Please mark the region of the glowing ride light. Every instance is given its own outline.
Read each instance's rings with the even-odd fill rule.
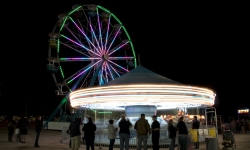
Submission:
[[[143,84],[137,85],[129,85],[107,86],[103,86],[92,88],[83,89],[72,92],[69,97],[72,107],[85,107],[95,109],[113,109],[122,110],[125,106],[138,105],[155,105],[159,109],[164,109],[180,107],[188,107],[209,106],[213,106],[215,98],[215,94],[210,90],[203,88],[195,87],[191,87],[183,85],[165,85]]]
[[[71,7],[74,9],[68,13],[58,15],[59,20],[51,33],[49,34],[50,38],[57,46],[53,46],[53,42],[49,47],[49,58],[56,54],[55,61],[50,61],[49,65],[57,67],[61,74],[58,80],[56,74],[50,70],[57,86],[59,83],[65,87],[63,90],[71,91],[73,87],[81,86],[79,88],[90,86],[87,84],[95,84],[96,79],[101,85],[110,81],[128,72],[133,68],[137,66],[135,53],[131,38],[120,20],[115,15],[105,8],[98,5],[90,5],[85,5]],[[78,65],[82,61],[84,61],[84,68],[77,67],[77,72],[70,71],[66,75],[63,71],[64,65],[68,62],[77,62]],[[85,14],[91,10],[92,11],[90,7],[95,7],[96,16],[89,16]],[[64,51],[71,50],[78,53],[78,55],[71,55],[71,57],[64,57],[69,54]],[[78,11],[86,15],[80,17],[76,17]],[[108,18],[107,22],[103,21],[102,17]],[[58,53],[51,53],[55,48]],[[89,78],[93,74],[94,79]],[[71,85],[76,83],[79,84],[75,86]],[[134,62],[132,65],[127,62]],[[79,82],[74,82],[77,78]],[[62,87],[57,87],[61,90],[62,90]],[[104,12],[108,15],[103,15]],[[120,64],[121,61],[125,62]],[[125,51],[124,55],[122,51]],[[64,66],[68,67],[68,65]]]

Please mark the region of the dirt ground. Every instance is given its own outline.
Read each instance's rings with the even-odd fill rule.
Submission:
[[[6,129],[0,129],[0,150],[4,150],[8,149],[15,150],[31,150],[35,149],[46,150],[68,150],[70,149],[68,145],[68,139],[63,142],[61,142],[61,131],[45,130],[41,131],[39,142],[40,148],[34,148],[35,134],[35,133],[34,129],[30,129],[28,132],[27,138],[25,143],[16,142],[16,137],[14,134],[13,138],[14,142],[8,142],[7,139],[7,135],[8,133]],[[237,150],[250,150],[250,133],[242,134],[234,134],[237,146]],[[222,150],[221,140],[222,138],[220,134],[219,137],[219,141],[220,147]],[[85,145],[81,145],[81,148],[78,150],[84,150],[86,149]],[[108,149],[107,147],[103,147],[104,150]],[[97,150],[100,147],[96,147]],[[203,150],[205,150],[204,147]]]

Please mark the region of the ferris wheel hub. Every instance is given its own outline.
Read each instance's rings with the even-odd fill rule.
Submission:
[[[109,55],[108,54],[104,54],[103,56],[102,54],[102,58],[104,61],[108,61],[109,59]]]

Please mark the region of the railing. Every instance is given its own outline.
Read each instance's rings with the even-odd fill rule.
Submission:
[[[98,129],[96,133],[95,144],[97,146],[101,149],[103,147],[107,147],[109,146],[108,131],[107,129]],[[161,135],[161,138],[160,136],[159,142],[160,148],[167,148],[170,143],[170,139],[168,138],[167,137],[166,130],[162,130],[160,131]],[[134,129],[131,129],[130,132],[129,149],[136,149],[138,144],[138,141],[136,133]],[[114,148],[118,148],[120,147],[120,143],[118,134],[117,132],[117,137],[114,144]],[[148,138],[147,145],[149,149],[153,149],[152,148],[151,136],[148,136]]]
[[[214,126],[207,126],[210,128],[206,129],[190,129],[189,132],[189,136],[188,145],[193,146],[193,142],[197,142],[199,146],[199,149],[204,149],[206,145],[205,144],[205,138],[208,137],[212,137],[217,138],[216,133],[217,131]],[[95,146],[99,147],[99,149],[102,149],[103,147],[107,147],[109,146],[108,131],[107,129],[97,129],[97,131],[95,133]],[[165,128],[160,130],[160,135],[159,144],[160,148],[168,148],[170,144],[171,141],[169,137],[168,139],[168,134]],[[138,141],[136,131],[133,129],[131,129],[130,132],[129,149],[137,149]],[[70,135],[65,132],[68,130],[68,127],[63,127],[62,129],[62,133],[61,142],[65,141],[68,137],[70,140]],[[117,137],[114,144],[114,148],[119,148],[120,146],[119,133],[117,133]],[[148,137],[147,145],[148,149],[152,149],[152,142],[150,134]],[[176,138],[176,145],[178,145],[178,138]]]

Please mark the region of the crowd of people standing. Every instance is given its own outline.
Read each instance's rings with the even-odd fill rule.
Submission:
[[[237,120],[232,120],[230,123],[230,127],[228,128],[233,129],[231,130],[235,133],[247,133],[245,132],[250,131],[250,122],[247,118],[246,120],[242,119],[241,120],[239,119]]]
[[[147,150],[147,142],[150,136],[152,141],[153,150],[159,150],[160,127],[160,123],[157,120],[157,116],[153,115],[152,118],[153,121],[151,125],[149,125],[148,120],[145,119],[145,114],[141,114],[140,118],[136,121],[134,125],[134,129],[136,130],[138,142],[137,145],[137,149],[140,150],[142,149]],[[117,132],[118,132],[120,141],[120,150],[129,150],[129,142],[131,137],[130,134],[130,129],[133,127],[130,121],[125,115],[121,115],[121,119],[118,124],[118,128],[114,126],[114,120],[110,119],[109,121],[109,125],[107,126],[108,132],[109,146],[109,150],[113,150],[114,144],[117,137]],[[180,116],[178,124],[174,127],[173,120],[169,120],[168,131],[171,142],[168,150],[174,150],[176,146],[176,138],[178,134],[178,142],[180,146],[180,150],[187,150],[190,145],[188,143],[188,130],[186,125],[183,120],[184,118]],[[78,150],[80,147],[81,139],[80,126],[81,122],[81,118],[77,118],[73,121],[72,121],[69,127],[69,131],[71,138],[70,146],[72,150]],[[84,139],[86,143],[86,150],[94,150],[94,145],[96,126],[93,122],[91,117],[88,118],[88,123],[84,124],[82,130],[84,133]],[[192,127],[194,129],[199,129],[200,123],[195,115],[193,122]],[[199,148],[199,143],[195,143],[191,147]],[[118,131],[119,127],[119,133]]]
[[[150,136],[152,141],[153,150],[159,150],[160,124],[157,120],[157,116],[151,116],[153,121],[151,125],[149,125],[148,120],[145,119],[145,114],[141,114],[140,118],[136,121],[133,128],[136,130],[138,140],[137,147],[138,150],[144,149],[145,150],[147,149],[147,143]],[[95,132],[97,129],[91,117],[88,118],[88,123],[84,124],[82,130],[84,133],[84,137],[82,140],[81,138],[80,126],[82,122],[82,118],[77,118],[71,122],[69,128],[71,139],[70,146],[72,150],[78,150],[81,144],[81,140],[86,141],[86,149],[89,150],[89,149],[94,150]],[[123,150],[123,149],[128,150],[129,148],[129,142],[131,137],[130,133],[132,126],[131,122],[125,115],[121,115],[121,119],[116,128],[114,124],[114,120],[110,119],[108,127],[108,138],[110,141],[109,146],[109,150],[113,150],[114,144],[117,137],[117,132],[118,132],[120,141],[120,149]],[[169,150],[174,150],[176,146],[176,138],[178,135],[178,142],[180,146],[180,150],[187,150],[190,145],[188,143],[188,130],[183,117],[180,117],[177,125],[174,125],[173,120],[170,119],[168,123],[168,136],[171,140]],[[13,134],[16,133],[16,142],[26,143],[26,136],[28,133],[28,129],[30,122],[25,115],[20,118],[19,122],[14,120],[15,119],[10,118],[8,122],[8,141],[13,143]],[[249,120],[232,120],[230,126],[233,132],[238,133],[246,133],[249,129]],[[38,143],[41,130],[42,130],[42,121],[41,116],[37,116],[35,123],[35,129],[36,135],[35,140],[34,147],[40,147]],[[200,129],[200,123],[195,115],[192,124],[192,129]],[[199,143],[194,143],[193,147],[196,149],[199,149]],[[119,127],[119,133],[118,131]]]
[[[8,120],[8,142],[13,142],[13,135],[15,132],[16,138],[16,142],[26,143],[26,135],[27,137],[30,122],[27,117],[26,115],[22,115],[19,120],[14,120],[13,117],[10,117]],[[36,135],[35,140],[34,147],[40,147],[38,143],[39,138],[41,130],[42,130],[42,123],[41,116],[37,116],[35,122],[35,129]]]

